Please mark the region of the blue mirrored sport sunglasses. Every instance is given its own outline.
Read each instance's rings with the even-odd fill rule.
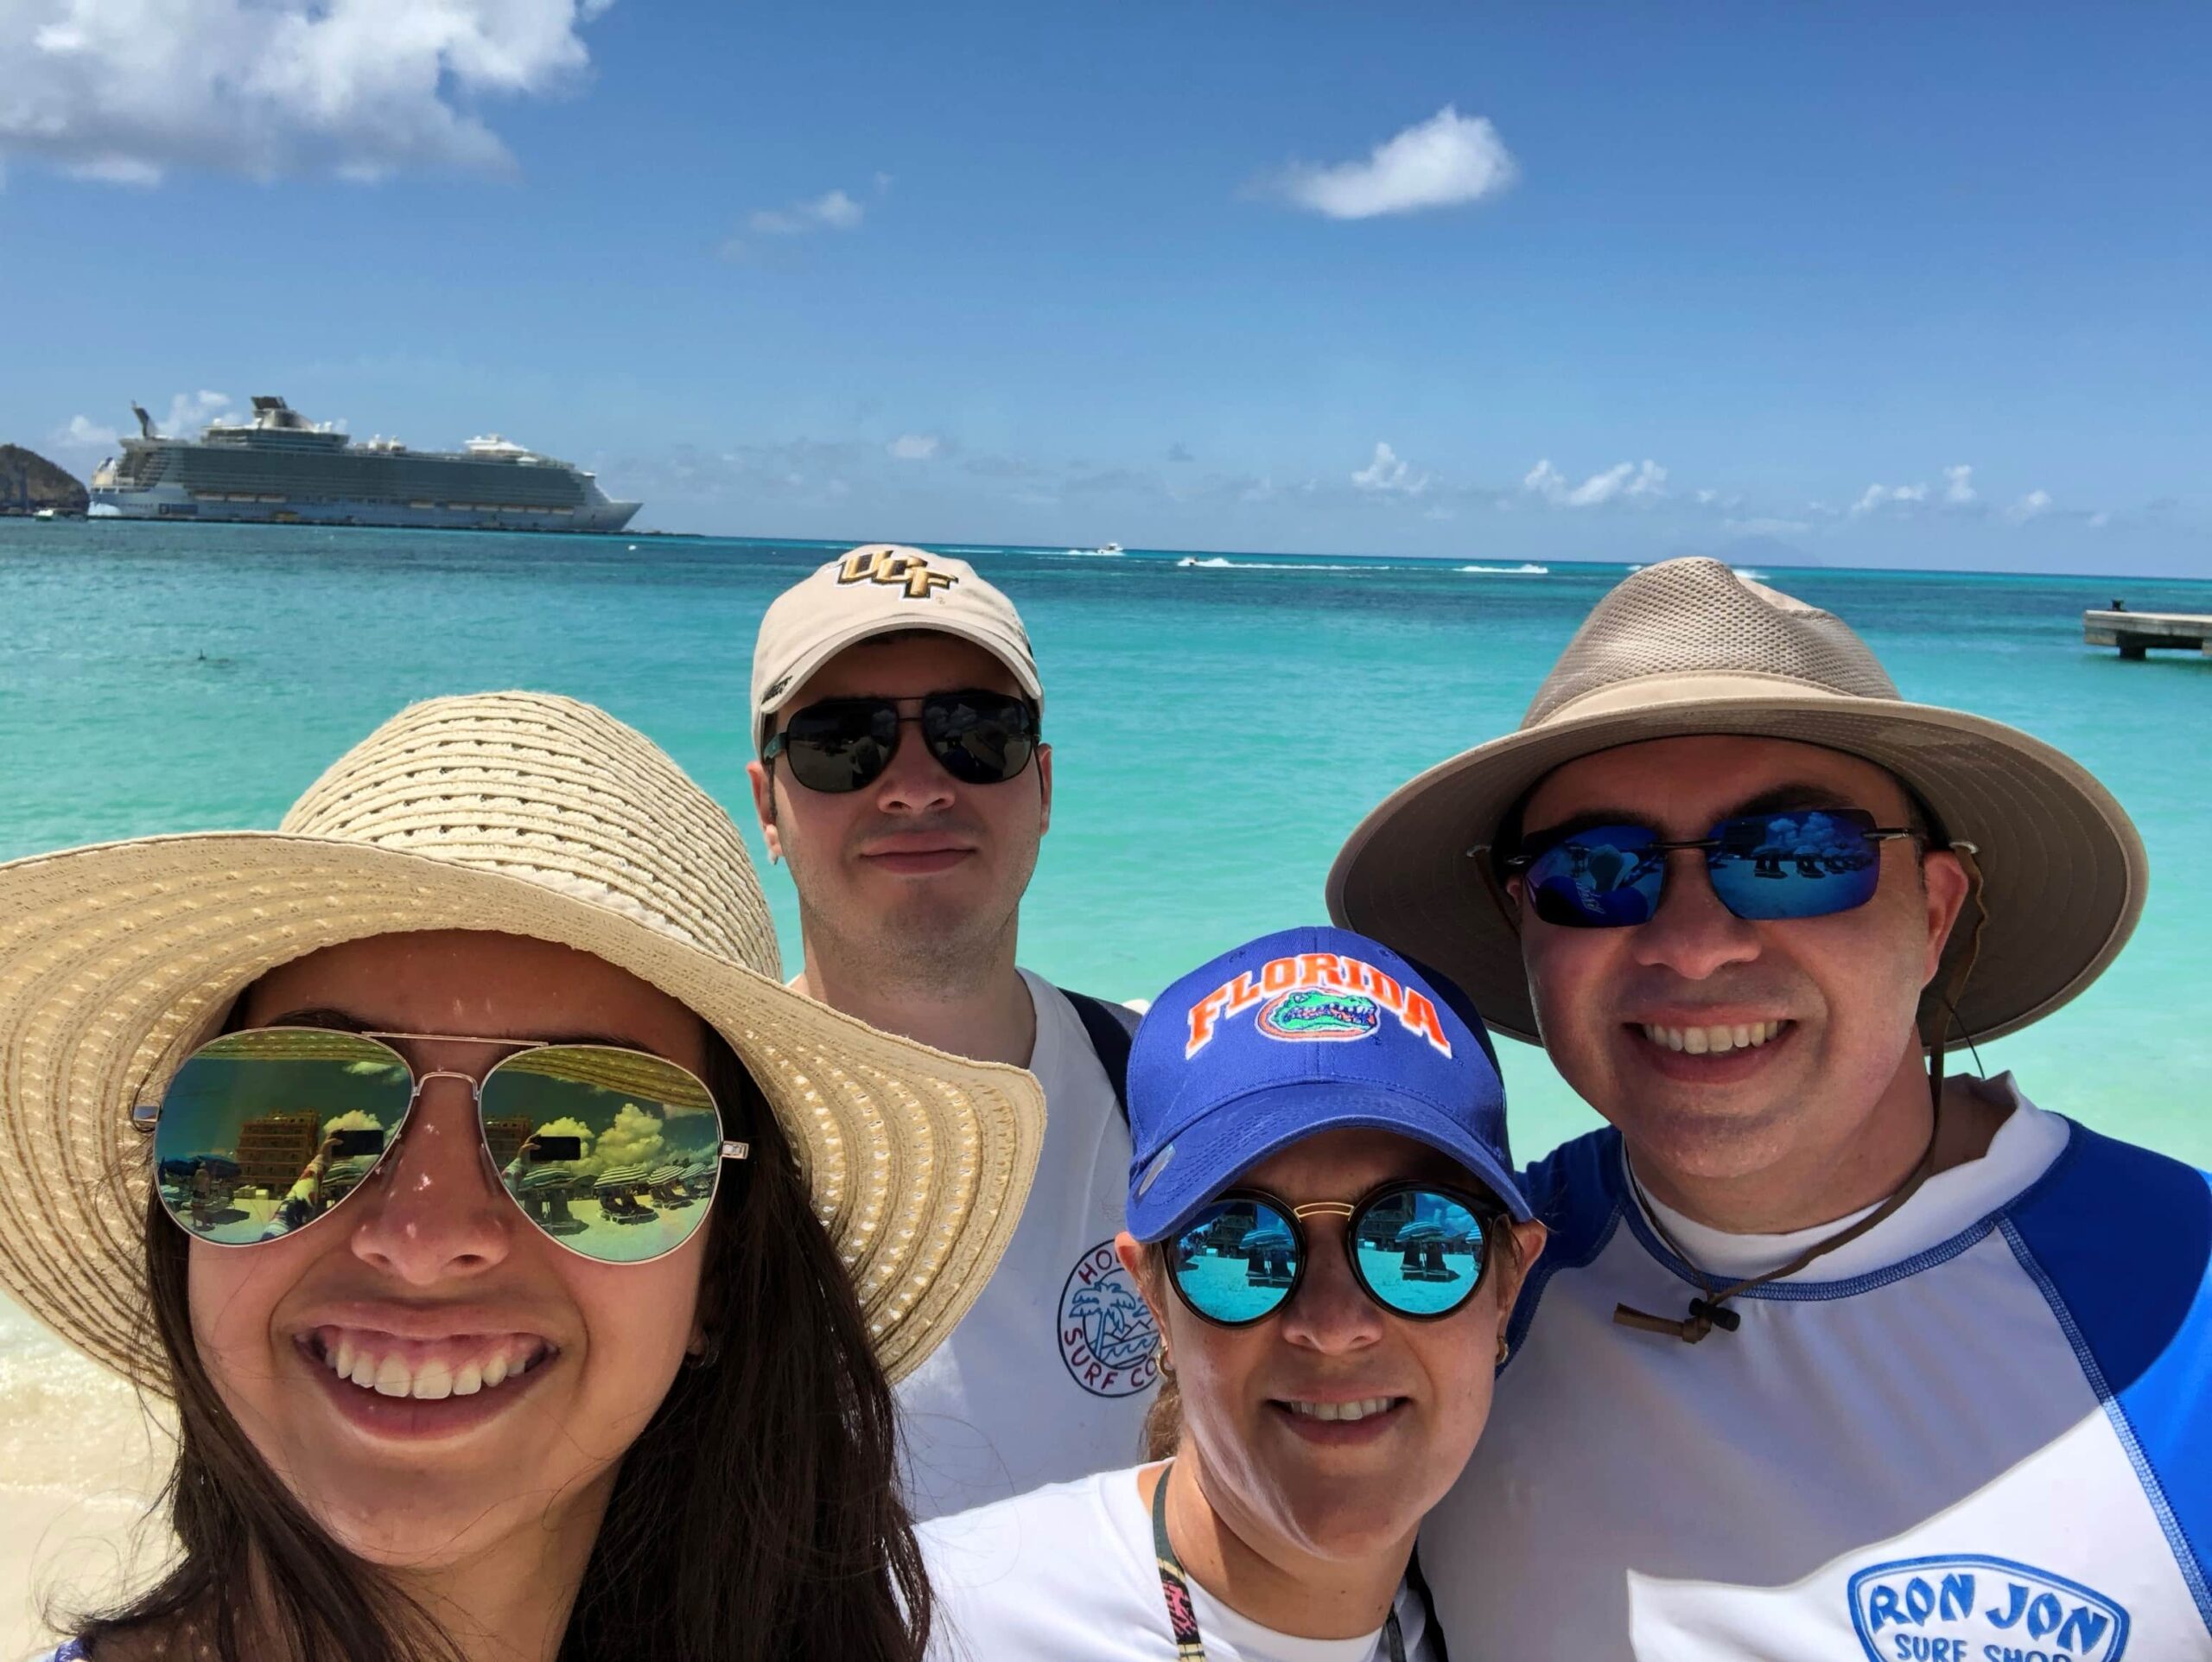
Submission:
[[[1665,840],[1647,825],[1599,825],[1535,834],[1518,852],[1498,862],[1503,873],[1522,878],[1522,901],[1547,923],[1573,928],[1624,927],[1648,922],[1662,901],[1669,852],[1702,850],[1712,888],[1724,907],[1739,920],[1759,921],[1809,919],[1862,907],[1874,895],[1880,876],[1880,843],[1903,839],[1924,840],[1924,834],[1909,828],[1878,826],[1872,814],[1857,808],[1819,808],[1738,816],[1719,820],[1703,838]]]
[[[1492,1232],[1501,1218],[1496,1207],[1465,1193],[1421,1181],[1396,1181],[1380,1187],[1355,1202],[1327,1201],[1295,1206],[1257,1188],[1230,1190],[1213,1200],[1176,1235],[1163,1243],[1173,1286],[1184,1303],[1203,1320],[1224,1327],[1246,1327],[1276,1314],[1294,1297],[1310,1260],[1310,1242],[1302,1220],[1311,1215],[1333,1215],[1345,1219],[1345,1249],[1357,1282],[1373,1301],[1391,1314],[1416,1320],[1438,1320],[1462,1308],[1481,1283],[1491,1259]]]

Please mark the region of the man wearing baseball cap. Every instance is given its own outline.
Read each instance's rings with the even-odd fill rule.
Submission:
[[[2145,902],[2145,853],[2120,804],[2076,762],[2029,735],[1973,714],[1908,703],[1840,620],[1707,560],[1675,560],[1634,573],[1597,604],[1515,731],[1440,764],[1395,792],[1353,832],[1329,879],[1332,914],[1459,979],[1503,1032],[1544,1046],[1562,1074],[1611,1124],[1532,1167],[1526,1181],[1553,1245],[1521,1299],[1490,1433],[1423,1536],[1423,1555],[1455,1652],[1659,1662],[1779,1657],[1994,1662],[2212,1659],[2212,1180],[2031,1105],[2012,1079],[1945,1079],[1945,1053],[2040,1019],[2085,989],[2121,949]]]
[[[1153,1463],[1103,1473],[931,1524],[918,1533],[938,1607],[932,1657],[1135,1662],[1213,1657],[1255,1662],[1440,1662],[1445,1654],[1411,1550],[1423,1518],[1478,1445],[1515,1295],[1544,1241],[1512,1177],[1503,1088],[1482,1021],[1453,988],[1373,940],[1333,928],[1296,928],[1254,940],[1183,977],[1154,1004],[1137,1035],[1128,1085],[1135,1144],[1119,1260],[1152,1310],[1167,1373],[1150,1426]]]
[[[1007,597],[963,561],[911,547],[862,545],[825,564],[776,598],[762,620],[752,669],[755,802],[770,857],[789,864],[799,901],[804,963],[793,987],[874,1025],[958,1055],[1029,1067],[1046,1087],[1046,1142],[1018,1230],[998,1272],[941,1351],[899,1386],[907,1500],[919,1518],[961,1509],[1131,1459],[1155,1378],[1151,1325],[1113,1258],[1130,1142],[1119,1100],[1134,1013],[1058,989],[1016,965],[1019,907],[1050,821],[1052,755],[1041,735],[1043,689],[1027,632]]]

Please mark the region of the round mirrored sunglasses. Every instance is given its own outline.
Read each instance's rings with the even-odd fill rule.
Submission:
[[[1327,1214],[1344,1219],[1344,1247],[1356,1280],[1370,1298],[1392,1315],[1415,1320],[1436,1320],[1462,1309],[1480,1285],[1491,1259],[1492,1233],[1501,1216],[1494,1207],[1465,1192],[1424,1182],[1396,1181],[1379,1187],[1356,1202],[1329,1201],[1295,1206],[1257,1188],[1229,1190],[1205,1207],[1181,1232],[1164,1243],[1173,1286],[1184,1303],[1202,1319],[1224,1327],[1248,1326],[1278,1313],[1295,1295],[1309,1261],[1310,1241],[1303,1219]]]

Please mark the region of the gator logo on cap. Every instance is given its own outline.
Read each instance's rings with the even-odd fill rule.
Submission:
[[[919,554],[883,548],[869,548],[853,551],[841,564],[836,580],[840,586],[864,583],[903,587],[906,599],[929,600],[938,589],[948,589],[958,582],[957,576],[931,570],[926,558]]]
[[[1224,1020],[1264,1003],[1267,1007],[1257,1019],[1260,1030],[1276,1039],[1360,1039],[1380,1030],[1384,1012],[1447,1058],[1453,1054],[1435,1005],[1427,996],[1364,961],[1339,953],[1312,952],[1272,959],[1255,972],[1247,971],[1207,994],[1189,1008],[1185,1059],[1194,1057],[1215,1038]],[[1307,993],[1315,997],[1294,1000],[1293,995]]]
[[[1876,1564],[1853,1575],[1847,1588],[1851,1615],[1866,1656],[1873,1662],[1904,1657],[1982,1662],[1982,1659],[2066,1659],[2068,1662],[2120,1662],[2131,1627],[2127,1611],[2105,1595],[2048,1571],[1993,1556],[1961,1555],[1923,1557]]]
[[[1342,1041],[1366,1039],[1380,1028],[1380,1013],[1373,1000],[1362,995],[1333,992],[1318,989],[1305,989],[1282,994],[1263,1006],[1255,1020],[1259,1031],[1271,1038],[1291,1041]]]

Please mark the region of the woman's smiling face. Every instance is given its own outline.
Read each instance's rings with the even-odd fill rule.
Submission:
[[[1488,1416],[1497,1346],[1523,1272],[1541,1249],[1544,1230],[1536,1223],[1503,1226],[1493,1234],[1494,1257],[1476,1292],[1450,1316],[1415,1321],[1386,1312],[1360,1288],[1346,1256],[1344,1219],[1319,1213],[1305,1219],[1309,1255],[1295,1296],[1273,1316],[1241,1328],[1203,1321],[1168,1289],[1157,1252],[1120,1237],[1123,1262],[1136,1273],[1165,1334],[1180,1389],[1184,1454],[1196,1454],[1205,1498],[1229,1528],[1247,1543],[1272,1538],[1319,1559],[1353,1559],[1406,1540],[1466,1464]],[[1414,1178],[1479,1193],[1482,1186],[1440,1151],[1391,1132],[1361,1129],[1319,1132],[1262,1162],[1236,1180],[1298,1207],[1317,1201],[1356,1201],[1388,1181]]]
[[[356,1192],[312,1228],[245,1249],[191,1243],[188,1296],[197,1351],[224,1403],[274,1473],[338,1543],[370,1563],[426,1569],[475,1557],[524,1529],[594,1530],[621,1456],[651,1420],[694,1341],[705,1229],[667,1257],[637,1265],[602,1265],[564,1249],[529,1222],[500,1186],[483,1147],[473,1093],[464,1080],[442,1076],[425,1082],[397,1144]],[[705,1036],[697,1016],[644,982],[594,957],[537,940],[486,933],[436,932],[377,937],[324,950],[270,971],[244,997],[236,1026],[328,1025],[498,1040],[582,1039],[645,1050],[701,1073]],[[392,1041],[419,1077],[439,1069],[477,1079],[508,1051],[493,1044]]]

